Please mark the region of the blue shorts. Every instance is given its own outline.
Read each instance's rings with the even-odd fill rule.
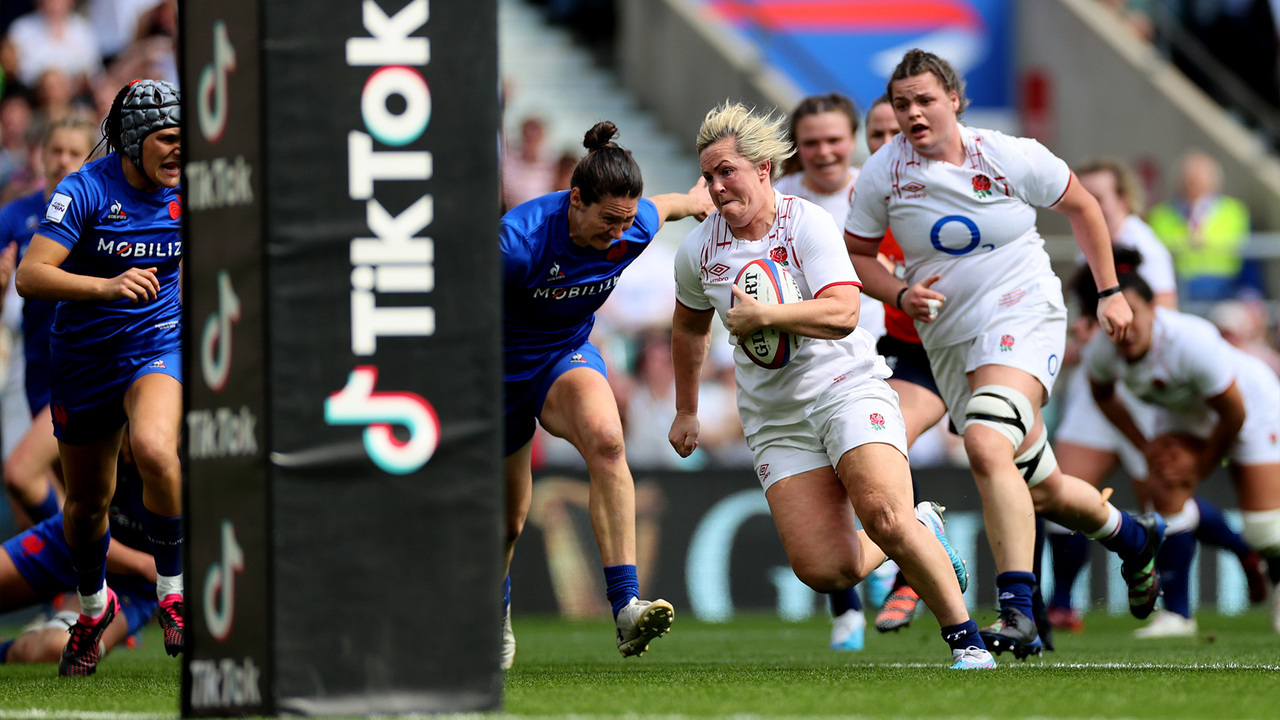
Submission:
[[[891,379],[902,380],[919,386],[941,397],[940,391],[934,378],[927,354],[922,344],[906,342],[885,334],[877,341],[877,352],[882,355],[893,372]]]
[[[607,377],[604,361],[598,349],[588,341],[555,357],[532,377],[524,380],[504,380],[504,457],[513,454],[526,444],[534,435],[536,418],[540,415],[547,395],[554,382],[567,371],[580,367],[588,367]]]
[[[25,369],[25,390],[28,401],[30,412],[33,418],[50,403],[50,365],[48,356],[34,360],[29,359]]]
[[[120,429],[125,424],[124,396],[131,385],[142,376],[154,373],[167,374],[182,383],[182,351],[177,349],[155,355],[94,362],[54,357],[52,364],[50,398],[55,437],[71,445],[85,445],[101,439]]]
[[[60,512],[5,542],[3,546],[13,561],[19,574],[29,583],[42,601],[48,601],[63,593],[76,590],[76,577],[63,531],[63,516]],[[133,635],[148,623],[154,614],[158,605],[155,586],[137,577],[108,574],[107,583],[117,595],[128,624],[128,634]]]

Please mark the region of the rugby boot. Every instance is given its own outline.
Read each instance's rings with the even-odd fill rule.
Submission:
[[[1006,607],[1001,610],[996,622],[989,626],[980,630],[980,634],[988,649],[997,655],[1007,651],[1012,652],[1015,658],[1022,660],[1031,655],[1041,655],[1045,649],[1038,635],[1034,620],[1015,608]]]
[[[1122,563],[1122,575],[1129,589],[1128,594],[1131,614],[1138,619],[1144,619],[1150,616],[1160,595],[1159,571],[1156,567],[1156,558],[1163,542],[1166,525],[1162,517],[1154,513],[1148,513],[1134,517],[1135,522],[1142,526],[1146,533],[1146,537],[1142,550],[1134,559]]]

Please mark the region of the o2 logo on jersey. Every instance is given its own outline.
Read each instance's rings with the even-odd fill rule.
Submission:
[[[211,565],[206,574],[203,597],[205,622],[213,638],[221,642],[229,637],[234,622],[235,588],[235,574],[244,570],[244,554],[236,539],[234,527],[230,520],[223,520],[221,528],[221,561]]]
[[[232,324],[241,319],[241,307],[239,299],[232,285],[230,277],[226,270],[220,270],[218,274],[218,310],[206,320],[201,343],[201,365],[203,378],[210,389],[216,392],[222,392],[229,378],[232,355]]]
[[[431,458],[439,446],[440,426],[438,417],[432,405],[419,395],[406,392],[374,392],[379,368],[370,365],[357,367],[350,373],[346,387],[325,399],[325,421],[331,425],[365,425],[363,439],[366,452],[377,466],[388,473],[402,475],[411,473],[423,467]],[[392,432],[393,424],[408,429],[409,439],[401,441]]]
[[[210,143],[216,143],[225,131],[229,115],[228,108],[228,73],[236,69],[236,57],[235,48],[230,42],[225,21],[219,20],[213,25],[213,55],[212,62],[203,68],[198,82],[197,113],[200,128],[203,135]]]
[[[992,250],[996,247],[992,243],[981,244],[981,236],[979,229],[974,221],[964,216],[950,215],[941,218],[935,223],[930,232],[931,243],[937,250],[953,256],[959,256],[967,254],[978,248],[980,244],[983,249]],[[963,247],[953,247],[943,244],[942,232],[945,227],[952,223],[959,223],[969,230],[969,242]],[[952,231],[951,235],[956,235],[955,231]]]

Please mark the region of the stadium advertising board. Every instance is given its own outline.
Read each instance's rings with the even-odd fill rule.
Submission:
[[[274,582],[277,700],[280,711],[303,714],[389,714],[493,709],[500,703],[500,468],[497,207],[497,60],[495,2],[447,3],[426,0],[292,1],[271,2],[264,7],[267,244],[272,448],[271,479],[276,557]]]
[[[183,10],[184,174],[182,189],[187,245],[184,280],[186,319],[184,459],[186,474],[186,646],[182,688],[183,716],[259,715],[273,713],[269,576],[271,559],[266,467],[264,316],[262,305],[262,211],[258,0],[230,0],[218,4],[195,3]]]

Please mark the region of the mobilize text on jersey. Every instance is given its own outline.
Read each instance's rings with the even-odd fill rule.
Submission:
[[[99,238],[96,250],[100,253],[117,255],[121,257],[152,257],[156,258],[177,257],[182,255],[182,241],[160,242],[155,243],[147,242],[137,242],[121,240],[108,240],[104,238]]]
[[[615,276],[598,283],[583,285],[549,288],[536,288],[533,292],[533,299],[539,299],[548,298],[554,300],[570,299],[607,293],[616,285],[620,276]]]

